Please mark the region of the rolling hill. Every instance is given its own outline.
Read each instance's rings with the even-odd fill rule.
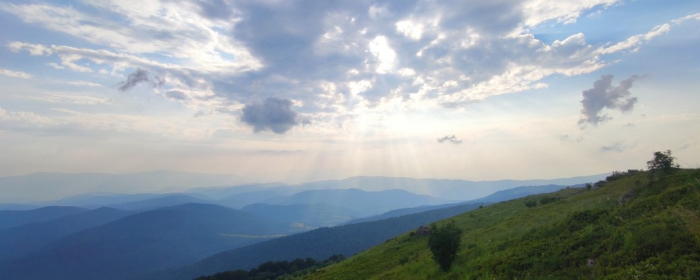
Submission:
[[[290,260],[309,257],[318,260],[323,260],[335,254],[341,254],[349,256],[381,243],[401,233],[419,226],[469,211],[480,207],[474,203],[469,205],[462,205],[377,221],[326,228],[322,228],[298,234],[283,237],[240,248],[219,253],[204,259],[194,264],[167,270],[158,273],[144,275],[135,279],[191,279],[203,275],[207,275],[227,270],[244,269],[249,269],[267,261],[273,261]]]
[[[164,207],[175,206],[185,204],[195,203],[204,204],[209,204],[212,202],[207,200],[195,197],[185,194],[166,194],[158,196],[158,197],[135,201],[126,202],[122,203],[109,205],[111,207],[124,210],[143,211],[155,209]]]
[[[400,189],[420,195],[426,195],[447,200],[460,201],[466,201],[480,198],[491,194],[498,191],[524,186],[560,185],[568,186],[598,181],[605,178],[610,173],[594,175],[568,178],[551,179],[517,180],[477,181],[446,179],[421,179],[394,177],[376,177],[366,176],[352,177],[341,180],[334,180],[320,181],[288,186],[288,188],[300,190],[339,189],[348,189],[355,188],[370,192],[381,191],[395,189]]]
[[[469,201],[470,203],[481,202],[492,202],[490,203],[505,201],[519,198],[531,195],[554,192],[562,189],[568,187],[561,185],[543,185],[539,186],[523,186],[499,191],[485,197]],[[571,187],[581,187],[585,186],[581,184],[579,185],[569,186]]]
[[[284,226],[296,228],[300,230],[309,228],[326,227],[332,226],[346,222],[359,215],[354,211],[349,209],[326,204],[302,204],[282,205],[254,204],[241,208],[241,211],[248,212],[267,219],[273,222]]]
[[[6,210],[0,211],[0,229],[10,228],[38,222],[44,222],[88,211],[87,209],[77,207],[57,206],[50,206],[29,210]]]
[[[400,209],[394,210],[378,215],[364,218],[360,218],[349,221],[348,224],[372,221],[395,217],[427,211],[445,208],[463,204],[481,204],[486,205],[503,201],[524,197],[529,195],[553,192],[565,188],[564,186],[554,185],[546,185],[542,186],[525,186],[499,191],[485,197],[465,202],[440,205],[431,205]]]
[[[279,235],[273,225],[262,218],[248,213],[219,206],[202,204],[184,204],[135,214],[103,225],[80,231],[52,243],[42,252],[23,259],[0,263],[0,279],[124,279],[140,274],[194,262],[207,256],[223,251],[270,239]]]
[[[664,177],[650,177],[647,171],[613,177],[606,183],[591,190],[570,188],[551,194],[532,196],[496,204],[438,222],[440,226],[453,221],[462,231],[461,242],[453,268],[448,272],[442,271],[432,259],[426,236],[404,234],[341,262],[307,275],[305,279],[562,279],[696,279],[700,278],[700,222],[698,215],[700,209],[700,170],[682,170]],[[531,208],[524,206],[527,201],[538,202]]]
[[[363,217],[380,214],[389,211],[397,209],[428,205],[448,204],[450,201],[436,198],[424,195],[417,195],[404,190],[397,189],[374,192],[369,192],[358,189],[333,189],[329,190],[316,190],[300,192],[290,196],[272,198],[263,202],[267,204],[283,205],[300,204],[328,204],[353,210]]]
[[[49,221],[34,223],[7,229],[0,230],[0,261],[12,258],[17,258],[26,256],[32,253],[38,252],[45,246],[52,242],[81,230],[105,224],[127,216],[133,214],[132,212],[109,208],[101,208],[93,210],[86,211]]]

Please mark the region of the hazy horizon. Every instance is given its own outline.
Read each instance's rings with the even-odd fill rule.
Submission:
[[[315,179],[306,181],[292,181],[288,182],[282,181],[245,181],[239,184],[259,184],[274,183],[297,184],[325,181],[335,181],[361,177],[373,177],[396,178],[414,179],[421,180],[458,180],[478,182],[481,181],[499,181],[508,180],[523,181],[540,180],[563,179],[581,177],[595,176],[609,174],[612,172],[612,171],[593,174],[583,174],[571,176],[557,177],[523,178],[504,178],[489,180],[475,180],[467,178],[424,177],[396,176],[370,175],[352,175],[344,177],[339,177]],[[188,173],[195,174],[221,176],[231,176],[236,177],[236,174],[228,173],[217,173],[199,172],[165,169],[158,169],[156,170],[148,170],[136,172],[111,173],[109,172],[60,172],[40,171],[28,173],[12,175],[0,175],[0,178],[25,176],[37,174],[64,174],[69,175],[92,174],[119,175],[150,174],[162,172]],[[627,171],[627,169],[614,170],[615,171]],[[640,171],[644,169],[636,169]]]
[[[97,195],[170,194],[210,194],[208,199],[222,199],[233,194],[249,193],[282,188],[284,193],[291,193],[309,190],[323,190],[358,189],[371,192],[390,190],[401,190],[421,195],[425,195],[447,199],[458,197],[462,200],[472,199],[491,194],[498,191],[523,186],[553,185],[568,186],[592,182],[605,178],[609,174],[600,174],[562,178],[516,180],[474,181],[455,179],[394,177],[378,176],[357,176],[337,179],[303,182],[244,182],[235,176],[223,174],[208,174],[161,170],[152,172],[116,174],[102,173],[35,173],[19,176],[0,177],[0,187],[3,191],[0,203],[28,203],[51,204],[55,201],[68,198]]]

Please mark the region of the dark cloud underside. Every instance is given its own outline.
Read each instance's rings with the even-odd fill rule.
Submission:
[[[241,118],[241,121],[253,127],[254,132],[258,132],[268,130],[268,129],[277,134],[283,134],[294,126],[298,124],[297,117],[297,113],[291,109],[292,102],[288,99],[273,97],[269,97],[264,102],[247,104],[243,109],[243,114]]]

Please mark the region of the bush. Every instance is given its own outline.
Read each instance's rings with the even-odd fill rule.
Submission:
[[[556,197],[544,197],[540,199],[540,204],[543,205],[554,202],[560,200]]]
[[[623,177],[627,174],[626,172],[618,171],[613,171],[611,175],[606,177],[606,182],[611,182],[619,179]]]
[[[452,221],[450,223],[442,227],[432,227],[428,241],[428,244],[433,255],[433,259],[437,262],[443,271],[449,271],[456,257],[460,245],[462,232]]]
[[[671,150],[667,150],[663,152],[658,151],[654,153],[654,158],[647,162],[647,166],[650,171],[660,170],[664,173],[669,173],[674,170],[680,168],[680,166],[674,162],[676,158],[671,155],[672,154]]]
[[[529,208],[532,208],[536,206],[537,204],[537,202],[533,201],[527,201],[526,203],[525,201],[525,206]]]

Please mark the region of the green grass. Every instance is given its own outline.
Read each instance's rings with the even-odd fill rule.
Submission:
[[[468,212],[437,223],[442,224],[453,220],[463,231],[461,246],[451,272],[442,272],[431,257],[426,236],[404,234],[337,264],[324,268],[304,277],[308,279],[606,279],[700,279],[700,170],[681,170],[661,178],[650,179],[647,171],[620,176],[599,188],[591,189],[566,189],[558,192],[504,202]],[[548,197],[557,199],[546,199],[549,203],[531,208],[524,206],[527,201],[539,201]],[[617,200],[631,190],[634,194],[633,200],[621,205]]]

